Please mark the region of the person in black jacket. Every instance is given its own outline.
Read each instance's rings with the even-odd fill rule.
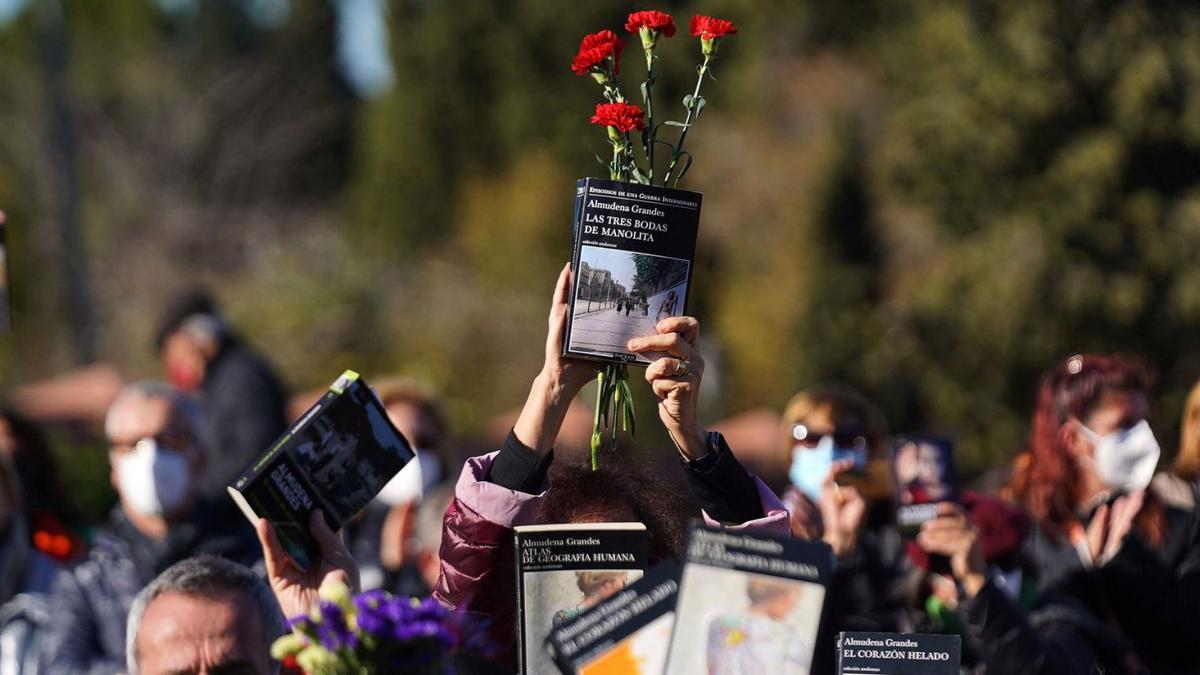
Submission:
[[[795,395],[784,409],[783,447],[791,464],[788,487],[782,493],[782,501],[789,510],[792,535],[801,539],[826,541],[838,557],[815,649],[812,673],[833,672],[836,634],[842,631],[896,631],[902,616],[901,583],[910,566],[894,517],[895,509],[890,467],[886,420],[877,407],[856,391],[842,385],[828,384],[811,387]]]
[[[1200,654],[1195,645],[1195,627],[1200,621],[1200,515],[1195,506],[1172,505],[1150,485],[1161,452],[1148,421],[1150,377],[1142,366],[1124,357],[1086,354],[1066,358],[1044,377],[1039,390],[1027,449],[1016,460],[1011,490],[1037,523],[1026,547],[1044,589],[1070,597],[1128,640],[1131,649],[1122,657],[1125,672],[1147,671],[1155,674],[1200,673]]]
[[[177,300],[167,311],[157,338],[157,346],[170,382],[182,391],[198,393],[206,421],[206,440],[211,453],[201,491],[208,497],[225,505],[225,488],[284,432],[286,421],[286,393],[280,381],[265,360],[248,347],[232,333],[212,299],[204,293],[194,291]]]
[[[201,552],[222,555],[249,566],[261,557],[252,528],[235,526],[199,491],[205,463],[199,413],[188,399],[165,383],[143,382],[126,387],[111,406],[106,419],[111,479],[120,499],[106,525],[98,530],[86,559],[57,576],[48,603],[52,620],[42,644],[47,673],[118,673],[125,669],[125,618],[135,597],[144,585],[173,563]]]

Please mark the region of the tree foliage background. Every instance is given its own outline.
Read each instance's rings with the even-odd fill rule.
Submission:
[[[603,173],[593,156],[606,149],[603,131],[586,124],[598,87],[568,72],[579,37],[647,7],[672,11],[682,27],[693,11],[732,18],[741,34],[724,42],[705,112],[689,144],[698,161],[684,183],[706,194],[697,275],[689,309],[703,320],[711,376],[704,392],[710,420],[756,406],[780,407],[790,394],[814,382],[840,379],[878,400],[896,431],[939,431],[955,436],[970,471],[1005,462],[1022,443],[1037,376],[1060,357],[1083,350],[1144,354],[1160,374],[1155,422],[1165,446],[1172,446],[1184,397],[1200,370],[1200,7],[1192,4],[1068,0],[817,2],[714,0],[642,4],[401,0],[386,3],[394,82],[377,97],[356,95],[336,68],[335,0],[292,0],[278,21],[262,26],[238,0],[212,0],[175,14],[150,1],[30,0],[0,35],[0,205],[9,215],[15,332],[0,344],[0,385],[10,386],[99,357],[136,377],[158,372],[150,342],[159,308],[171,293],[199,281],[213,287],[242,331],[265,350],[296,390],[323,385],[343,367],[410,374],[444,392],[455,428],[468,433],[521,402],[540,361],[547,301],[556,272],[568,257],[573,180]],[[694,77],[699,46],[683,31],[662,45],[661,101],[679,101]],[[633,92],[644,68],[631,35],[624,87]],[[643,451],[665,440],[648,432],[637,441]],[[63,236],[62,223],[74,221],[79,236]]]

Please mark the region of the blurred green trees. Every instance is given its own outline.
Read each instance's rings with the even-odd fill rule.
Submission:
[[[1182,3],[1045,1],[806,3],[731,1],[666,4],[682,27],[694,10],[732,18],[742,31],[723,45],[704,116],[688,144],[697,161],[685,184],[706,194],[692,309],[704,322],[713,375],[707,402],[711,419],[757,405],[780,406],[793,391],[819,380],[844,379],[879,400],[896,430],[934,429],[957,437],[969,469],[1004,460],[1020,445],[1037,376],[1056,359],[1081,349],[1144,353],[1160,370],[1159,435],[1170,446],[1185,392],[1200,373],[1200,266],[1200,8]],[[97,353],[139,376],[156,372],[148,340],[164,296],[196,279],[215,287],[237,324],[277,362],[294,388],[318,387],[344,367],[411,373],[445,392],[458,430],[477,430],[495,413],[519,404],[539,363],[549,286],[568,255],[572,181],[604,172],[592,155],[605,150],[603,132],[586,124],[598,87],[567,68],[580,36],[603,27],[618,28],[634,3],[444,2],[389,3],[396,85],[379,99],[355,100],[333,72],[329,3],[302,0],[280,28],[256,28],[226,3],[207,3],[188,21],[165,17],[149,2],[66,3],[72,102],[79,122],[82,216],[95,309]],[[0,33],[0,209],[9,211],[17,333],[0,347],[1,384],[45,375],[72,363],[52,218],[55,204],[36,18],[32,10]],[[657,112],[674,113],[694,74],[699,45],[683,31],[663,44]],[[625,90],[634,91],[644,68],[634,49],[624,63]]]

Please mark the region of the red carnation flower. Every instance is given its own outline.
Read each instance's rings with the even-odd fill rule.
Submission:
[[[691,34],[705,40],[715,39],[724,37],[728,35],[737,34],[737,28],[731,21],[700,15],[692,16],[690,23]]]
[[[601,66],[605,59],[612,57],[614,64],[614,74],[619,74],[619,66],[620,54],[624,46],[623,42],[612,30],[603,30],[596,33],[587,35],[582,39],[578,52],[573,61],[572,70],[576,75],[584,75]]]
[[[675,36],[676,28],[672,15],[659,11],[640,11],[629,14],[625,27],[628,33],[639,33],[640,28],[646,28],[656,31],[669,38]]]
[[[635,129],[641,131],[644,127],[644,112],[639,106],[625,103],[605,103],[596,105],[595,114],[590,118],[591,124],[612,127],[623,133],[629,132]]]

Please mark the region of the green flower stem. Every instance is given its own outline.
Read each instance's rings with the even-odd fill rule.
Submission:
[[[647,76],[644,93],[644,101],[646,105],[646,123],[648,131],[648,141],[643,149],[647,157],[648,165],[647,175],[649,184],[653,184],[655,165],[654,157],[656,130],[654,124],[653,101],[653,84],[654,80],[653,65],[655,60],[654,49],[656,45],[656,38],[648,43],[643,37],[644,50],[647,66]]]
[[[617,446],[617,438],[619,429],[634,435],[634,409],[631,392],[628,383],[628,370],[626,364],[608,364],[597,376],[597,397],[591,439],[591,461],[593,470],[598,469],[598,454],[603,442],[602,420],[605,428],[609,429],[611,442],[614,450]]]
[[[708,74],[709,66],[712,58],[710,54],[705,54],[703,62],[698,72],[698,78],[687,108],[687,115],[677,143],[675,147],[664,178],[664,185],[668,184],[683,151],[684,143],[697,109],[700,90],[706,75]]]

